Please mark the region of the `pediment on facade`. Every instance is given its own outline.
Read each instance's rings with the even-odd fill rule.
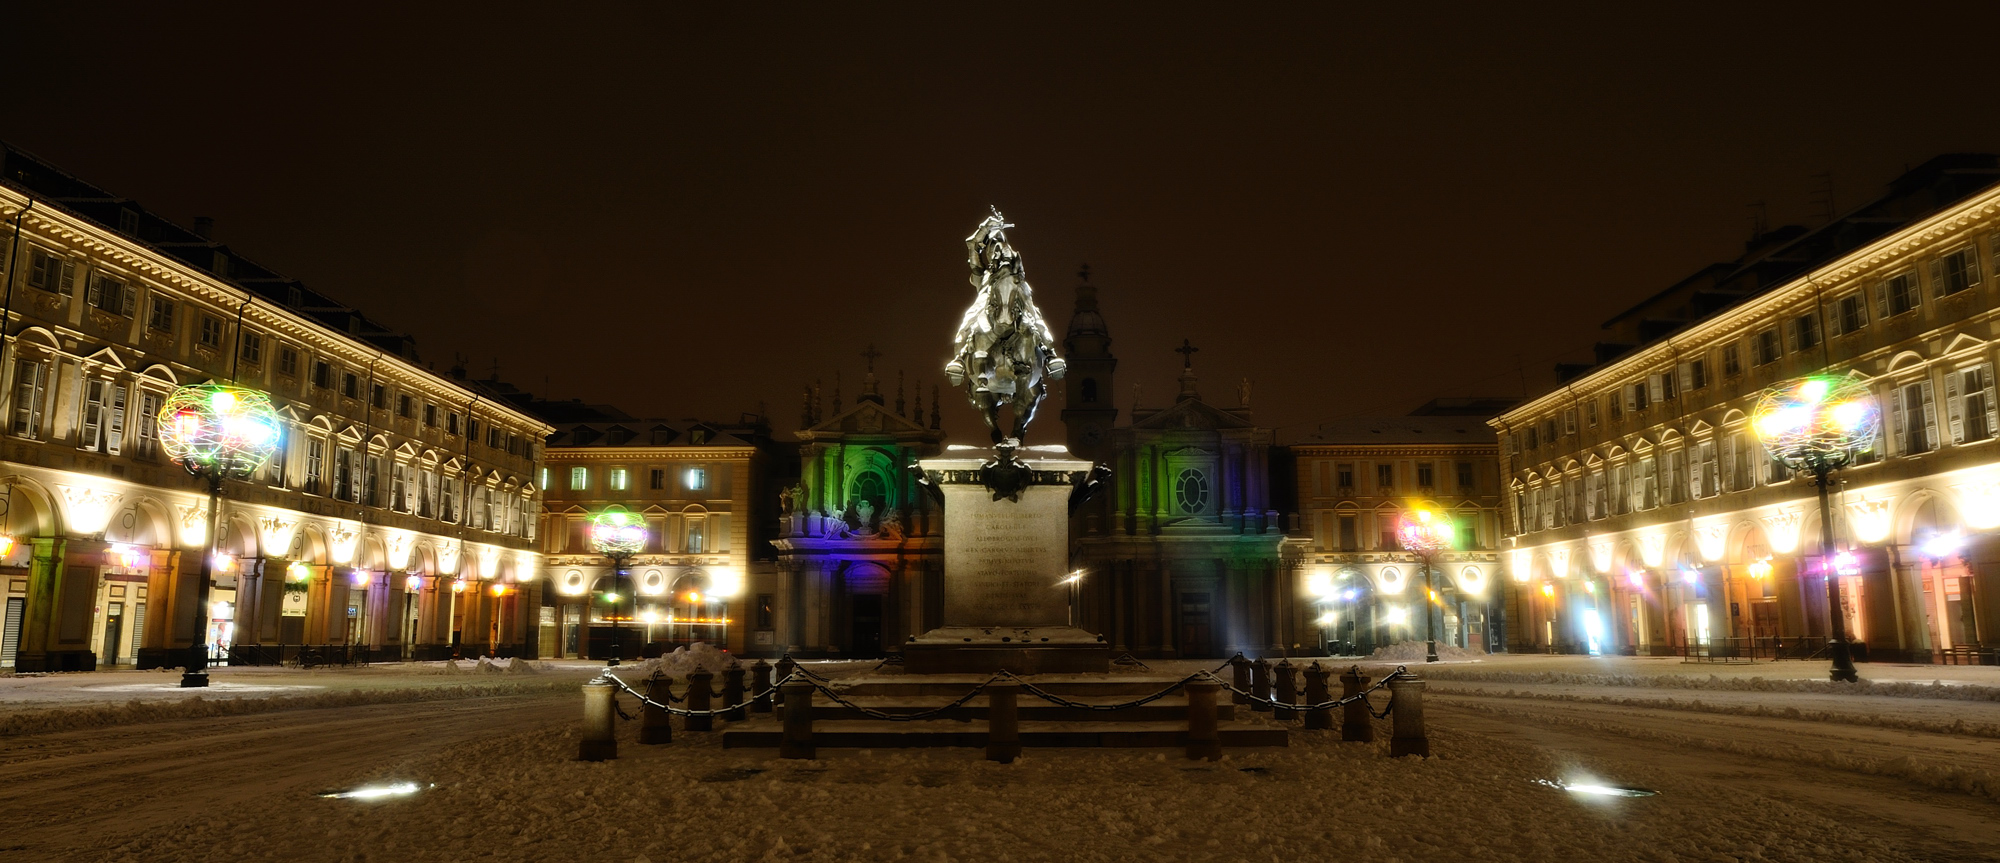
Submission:
[[[1649,440],[1643,437],[1633,442],[1631,449],[1633,453],[1644,454],[1653,450],[1656,446]]]
[[[1742,423],[1747,419],[1747,416],[1741,409],[1731,408],[1724,413],[1722,420],[1723,426],[1733,426]]]
[[[1165,451],[1163,455],[1168,458],[1189,459],[1207,459],[1215,457],[1216,451],[1192,446],[1184,446]]]
[[[413,442],[405,441],[394,450],[396,454],[406,459],[413,458],[418,452],[417,448]]]
[[[127,369],[127,365],[117,353],[107,345],[86,356],[87,360],[100,363],[121,370]]]
[[[1706,422],[1698,419],[1690,428],[1690,436],[1703,436],[1711,434],[1714,430],[1713,427]]]
[[[1564,463],[1561,469],[1563,473],[1568,473],[1577,471],[1581,469],[1580,463],[1574,459],[1570,459]]]
[[[1602,466],[1605,461],[1595,453],[1588,453],[1582,462],[1587,469],[1593,469]]]
[[[172,384],[179,385],[178,375],[169,367],[163,364],[155,364],[139,372],[140,376],[149,377]]]
[[[1179,429],[1214,430],[1255,428],[1254,424],[1248,420],[1211,406],[1196,399],[1189,399],[1134,422],[1131,427],[1135,429],[1152,429],[1156,430]]]
[[[1605,455],[1605,460],[1614,460],[1630,454],[1627,450],[1621,446],[1615,444],[1610,446]]]
[[[348,425],[339,430],[336,436],[340,441],[348,443],[358,443],[361,439],[361,432],[351,425]]]
[[[927,431],[924,426],[906,417],[898,415],[885,405],[870,401],[861,401],[846,411],[801,432],[801,437],[822,437],[851,434],[883,434],[902,435],[914,433],[919,434]]]
[[[1954,334],[1942,353],[1946,355],[1954,354],[1963,351],[1974,351],[1982,349],[1989,343],[1966,333]]]
[[[284,404],[277,407],[276,412],[282,417],[288,421],[296,423],[307,423],[307,418],[298,411],[296,407],[290,404]]]

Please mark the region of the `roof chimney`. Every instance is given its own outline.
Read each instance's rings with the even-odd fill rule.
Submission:
[[[208,240],[213,238],[214,218],[206,216],[196,216],[193,222],[193,232],[202,239]]]

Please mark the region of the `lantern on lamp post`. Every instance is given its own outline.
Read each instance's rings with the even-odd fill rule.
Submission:
[[[1413,554],[1423,571],[1424,582],[1425,624],[1427,647],[1426,662],[1439,662],[1435,644],[1433,616],[1436,595],[1433,589],[1432,570],[1439,556],[1453,545],[1453,526],[1444,516],[1428,509],[1418,508],[1405,515],[1399,529],[1399,535],[1403,548]]]
[[[1830,678],[1835,681],[1859,681],[1846,637],[1837,574],[1834,570],[1835,547],[1829,497],[1830,473],[1848,464],[1855,452],[1868,450],[1878,436],[1881,420],[1879,403],[1866,383],[1842,376],[1816,375],[1790,381],[1765,391],[1751,413],[1752,431],[1771,454],[1793,470],[1811,473],[1817,486],[1821,521],[1820,565],[1827,585],[1830,621],[1829,651],[1832,662]]]
[[[594,515],[590,520],[589,537],[593,550],[613,561],[613,590],[606,595],[613,615],[614,639],[611,655],[606,662],[608,667],[619,665],[623,633],[622,620],[616,616],[619,586],[624,581],[626,562],[645,548],[647,534],[642,516],[622,510],[607,510]],[[631,596],[632,608],[636,613],[636,596]]]
[[[206,547],[203,553],[195,606],[208,615],[211,569],[217,545],[216,519],[221,487],[225,479],[246,479],[269,460],[280,443],[280,421],[267,394],[256,390],[220,384],[209,383],[178,387],[168,396],[157,417],[159,440],[168,457],[207,485]],[[208,686],[206,634],[209,626],[205,620],[196,633],[180,686],[192,688]]]

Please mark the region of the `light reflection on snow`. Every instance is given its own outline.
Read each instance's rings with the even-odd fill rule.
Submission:
[[[1575,794],[1614,797],[1648,797],[1658,795],[1657,791],[1629,786],[1608,785],[1595,782],[1583,782],[1571,783],[1541,779],[1536,779],[1535,783],[1562,790]]]
[[[401,782],[383,786],[372,786],[342,791],[322,792],[317,796],[328,799],[372,799],[413,794],[420,790],[420,786],[413,782]]]

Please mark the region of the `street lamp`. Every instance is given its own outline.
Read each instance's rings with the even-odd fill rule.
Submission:
[[[1832,662],[1829,678],[1835,681],[1859,681],[1845,634],[1837,574],[1833,570],[1835,550],[1829,493],[1829,473],[1847,464],[1855,451],[1871,448],[1880,428],[1880,405],[1865,383],[1841,376],[1818,375],[1792,380],[1764,392],[1752,412],[1751,427],[1766,449],[1791,469],[1811,473],[1817,486],[1821,520],[1820,565],[1827,584],[1830,621],[1829,651]]]
[[[1435,600],[1431,571],[1438,557],[1452,546],[1454,528],[1447,519],[1431,510],[1419,508],[1404,516],[1399,532],[1403,548],[1411,552],[1422,568],[1424,579],[1425,626],[1427,645],[1426,662],[1438,662],[1439,658],[1436,650],[1431,607]]]
[[[181,386],[170,393],[157,417],[159,440],[169,458],[206,484],[209,497],[206,518],[206,548],[203,553],[195,606],[208,615],[211,569],[217,545],[216,519],[222,480],[247,478],[271,458],[280,443],[280,422],[267,394],[256,390],[212,383]],[[207,621],[199,624],[180,685],[188,689],[208,686],[206,642]]]
[[[604,597],[611,605],[615,635],[611,655],[607,661],[607,667],[619,666],[623,629],[622,621],[616,615],[617,589],[624,576],[626,561],[644,549],[647,539],[643,518],[635,514],[622,510],[608,510],[594,515],[590,521],[590,542],[596,552],[612,560],[614,571],[613,590]],[[636,612],[636,595],[633,599],[633,607]]]

